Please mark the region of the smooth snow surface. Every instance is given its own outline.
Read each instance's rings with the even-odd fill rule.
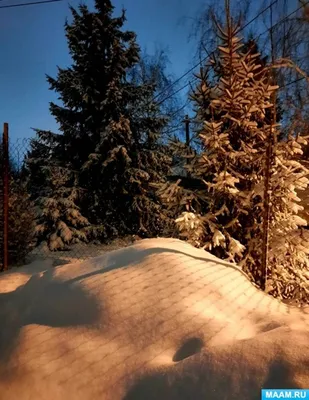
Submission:
[[[63,265],[55,268],[47,265],[17,269],[0,275],[0,398],[7,400],[72,400],[140,400],[167,400],[260,399],[260,388],[309,388],[309,314],[281,303],[255,288],[238,268],[220,260],[179,240],[159,238],[140,241],[132,246],[80,263]]]

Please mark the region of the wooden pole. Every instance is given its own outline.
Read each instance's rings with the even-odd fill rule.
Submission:
[[[189,157],[190,149],[190,133],[189,128],[190,120],[188,115],[186,115],[184,120],[186,133],[186,140],[187,154]],[[187,158],[186,163],[188,166],[189,164],[189,158]],[[189,171],[187,169],[187,177],[191,176],[190,175]]]
[[[9,130],[8,123],[4,123],[3,136],[3,271],[8,270],[8,229],[9,201],[9,148],[8,144],[9,140]]]
[[[270,126],[269,134],[266,153],[266,157],[264,189],[264,197],[263,206],[264,210],[263,223],[263,230],[262,253],[262,270],[263,270],[262,274],[264,278],[263,286],[265,286],[264,289],[266,289],[267,278],[268,266],[269,242],[270,215],[271,214],[270,205],[270,193],[271,187],[270,183],[271,167],[273,145],[272,140],[272,126]]]
[[[272,210],[271,209],[271,176],[272,172],[271,170],[274,160],[274,154],[275,152],[274,147],[277,141],[276,132],[276,104],[277,98],[275,90],[271,95],[272,105],[272,112],[268,135],[266,155],[264,190],[264,206],[263,229],[262,252],[262,273],[264,277],[264,289],[266,289],[268,276],[269,264],[269,235],[271,215]],[[273,32],[273,11],[271,5],[270,10],[270,23],[271,27],[270,32],[272,66],[275,62],[275,56]],[[276,76],[274,70],[272,72],[272,84],[276,84]]]

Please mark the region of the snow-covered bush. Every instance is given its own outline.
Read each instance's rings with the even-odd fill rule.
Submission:
[[[8,256],[9,266],[21,264],[25,262],[27,256],[33,248],[35,243],[35,215],[34,206],[26,189],[25,185],[21,180],[11,179],[10,182],[9,209],[9,220],[8,243],[9,249]]]

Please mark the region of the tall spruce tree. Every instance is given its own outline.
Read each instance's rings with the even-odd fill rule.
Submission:
[[[72,64],[69,68],[58,68],[57,78],[47,77],[51,89],[58,93],[61,104],[50,103],[51,114],[56,118],[62,135],[51,135],[50,132],[39,131],[38,142],[47,144],[51,140],[58,142],[57,150],[52,153],[52,161],[67,171],[67,175],[71,177],[74,170],[74,179],[68,179],[63,184],[68,194],[78,191],[84,196],[71,196],[80,212],[80,220],[89,222],[97,234],[102,238],[129,233],[147,232],[150,236],[161,229],[159,219],[164,217],[154,191],[149,184],[153,181],[161,180],[169,167],[170,160],[165,147],[160,143],[158,135],[167,122],[159,113],[159,105],[152,101],[152,95],[155,91],[154,82],[134,82],[128,73],[138,64],[140,57],[135,33],[122,30],[126,19],[124,10],[119,18],[113,16],[114,8],[109,0],[95,0],[95,11],[90,11],[86,5],[80,5],[77,10],[71,7],[72,21],[66,23],[65,28]]]
[[[171,143],[174,157],[180,160],[180,166],[179,173],[172,180],[178,179],[177,183],[172,185],[168,182],[162,186],[159,192],[164,202],[168,201],[170,208],[175,209],[179,212],[185,207],[189,210],[190,206],[197,213],[202,214],[206,213],[209,207],[209,197],[205,195],[204,176],[200,174],[201,165],[198,158],[192,148],[188,148],[187,144],[176,138]],[[206,150],[204,141],[202,135],[206,122],[222,122],[222,117],[224,117],[224,110],[212,107],[212,101],[218,99],[221,93],[219,87],[220,80],[225,74],[225,67],[220,56],[220,48],[214,52],[213,58],[207,61],[206,65],[201,67],[199,73],[195,74],[195,77],[199,82],[190,95],[195,116],[192,120],[194,123],[194,135],[197,146],[200,150],[198,154],[202,153]],[[262,57],[259,53],[257,44],[254,39],[250,38],[241,46],[242,53],[248,56],[252,55],[256,64],[255,77],[259,79],[259,73],[265,74],[265,68],[267,64],[267,56]],[[271,112],[266,108],[264,121],[271,121]],[[228,130],[231,122],[228,120],[223,123],[222,129]],[[278,121],[281,115],[277,112]],[[174,196],[174,202],[169,201]],[[220,32],[219,25],[216,31]]]
[[[269,232],[269,259],[267,272],[262,269],[262,247],[264,210],[263,205],[266,157],[269,138],[273,139],[279,135],[279,124],[273,123],[268,110],[273,108],[271,97],[278,87],[272,84],[269,66],[259,64],[259,54],[254,54],[250,49],[243,52],[241,40],[237,34],[239,28],[232,25],[228,16],[226,28],[218,27],[222,44],[219,48],[219,57],[211,60],[214,79],[210,80],[204,72],[199,76],[200,82],[193,95],[197,113],[197,118],[201,121],[199,134],[203,147],[202,153],[190,167],[197,178],[204,182],[204,189],[184,191],[176,184],[169,188],[163,187],[161,194],[165,202],[186,209],[176,221],[182,235],[197,246],[202,247],[223,259],[239,263],[251,278],[255,282],[273,294],[282,297],[293,297],[296,292],[298,298],[308,298],[308,240],[299,228],[307,223],[296,214],[301,208],[296,192],[305,188],[308,183],[308,170],[297,161],[297,153],[301,155],[301,148],[305,140],[292,132],[288,141],[280,142],[274,149],[274,156],[271,162],[270,184],[269,189],[271,196],[271,214]]]

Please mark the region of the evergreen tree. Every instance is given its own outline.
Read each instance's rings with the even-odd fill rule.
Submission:
[[[130,71],[127,78],[132,88],[133,95],[130,100],[130,127],[136,138],[131,165],[127,172],[127,181],[123,184],[128,187],[133,196],[129,201],[129,209],[132,209],[135,219],[130,229],[145,236],[151,236],[166,233],[172,222],[169,215],[163,207],[156,193],[157,184],[162,182],[169,173],[172,161],[170,148],[166,143],[165,133],[169,132],[171,120],[169,114],[178,106],[176,97],[170,103],[162,105],[154,100],[158,91],[162,90],[169,82],[165,74],[165,60],[161,52],[161,56],[155,55],[151,57],[144,54],[140,60]]]
[[[294,132],[291,132],[286,141],[282,141],[278,143],[275,153],[274,161],[271,172],[271,180],[270,184],[271,196],[271,215],[269,235],[269,267],[267,285],[267,290],[282,298],[292,298],[302,303],[309,303],[309,235],[307,230],[300,229],[307,226],[307,221],[298,214],[304,210],[303,206],[299,204],[300,200],[298,193],[308,189],[308,181],[309,170],[298,160],[304,151],[302,149],[307,143],[306,139]]]
[[[259,54],[254,54],[250,49],[244,52],[240,39],[237,35],[238,27],[233,27],[228,20],[226,29],[219,27],[222,44],[219,48],[219,58],[211,60],[215,80],[210,81],[204,72],[199,76],[200,82],[193,96],[197,111],[197,117],[202,122],[199,134],[204,150],[191,167],[197,178],[204,182],[204,190],[186,192],[184,197],[179,186],[175,185],[163,192],[164,200],[177,207],[182,206],[187,208],[176,221],[182,235],[197,246],[203,247],[221,258],[239,263],[252,279],[263,288],[266,284],[268,292],[283,297],[290,297],[296,289],[300,298],[309,293],[304,272],[308,267],[306,244],[309,240],[302,236],[299,227],[307,223],[297,215],[300,208],[295,190],[305,189],[308,182],[306,175],[308,171],[296,159],[297,153],[301,153],[301,145],[305,139],[291,134],[288,142],[280,142],[274,150],[270,180],[271,206],[269,268],[264,275],[262,269],[262,231],[264,211],[263,207],[265,164],[269,137],[276,138],[279,133],[278,124],[273,124],[268,109],[272,109],[271,96],[278,87],[272,85],[269,68],[258,63]]]
[[[26,173],[29,178],[27,185],[33,201],[35,202],[37,211],[36,216],[36,233],[37,245],[46,242],[50,250],[64,250],[68,245],[81,241],[87,241],[89,232],[87,230],[89,223],[87,219],[81,215],[79,205],[81,201],[82,191],[78,185],[77,173],[74,171],[69,163],[65,161],[65,154],[63,146],[63,136],[57,135],[50,132],[44,132],[37,131],[37,139],[31,141],[31,148],[26,159]]]
[[[47,77],[51,89],[58,93],[62,104],[50,103],[50,111],[58,122],[62,136],[40,131],[39,142],[53,147],[51,159],[66,172],[65,190],[58,188],[57,197],[67,199],[70,195],[72,209],[80,208],[79,220],[86,221],[96,228],[96,233],[102,238],[123,234],[145,231],[150,235],[157,231],[154,221],[163,216],[154,192],[150,185],[152,181],[161,180],[169,166],[169,158],[164,147],[160,142],[158,136],[166,122],[158,112],[159,106],[150,100],[156,89],[153,82],[135,82],[128,73],[139,63],[139,51],[135,33],[123,30],[125,19],[125,12],[119,17],[113,17],[113,6],[109,0],[95,0],[95,12],[90,11],[86,5],[80,5],[77,10],[71,7],[73,19],[71,23],[66,23],[65,28],[68,45],[72,59],[72,66],[66,69],[58,68],[57,78]],[[149,222],[149,209],[155,211],[155,220]],[[58,208],[60,204],[58,198],[58,203],[47,203]],[[84,196],[76,196],[77,191]]]
[[[176,208],[178,212],[185,206],[188,210],[191,206],[197,214],[205,214],[209,208],[209,196],[205,196],[204,187],[204,176],[199,173],[201,166],[196,155],[192,148],[188,149],[187,144],[176,138],[171,142],[174,157],[179,161],[181,166],[176,177],[171,177],[173,182],[177,178],[177,182],[171,185],[169,181],[162,187],[159,192],[164,202],[169,202],[169,198],[174,198],[174,203],[169,203],[171,208]],[[199,73],[195,75],[199,82],[193,91],[190,96],[195,114],[193,121],[197,146],[200,149],[199,154],[206,150],[205,145],[201,134],[204,130],[205,122],[223,122],[222,130],[229,130],[230,124],[230,120],[223,120],[225,112],[218,107],[212,107],[212,101],[220,98],[221,93],[220,88],[220,80],[226,72],[224,63],[220,55],[220,51],[218,48],[214,53],[213,58],[209,60],[205,67],[201,67]],[[255,41],[250,37],[242,47],[242,54],[254,56],[255,70],[255,77],[259,80],[259,74],[265,74],[265,70],[267,57],[262,57],[258,52],[258,47]],[[270,123],[270,112],[266,108],[264,123],[267,119]],[[220,32],[219,24],[217,30]],[[179,201],[175,201],[176,197]]]

